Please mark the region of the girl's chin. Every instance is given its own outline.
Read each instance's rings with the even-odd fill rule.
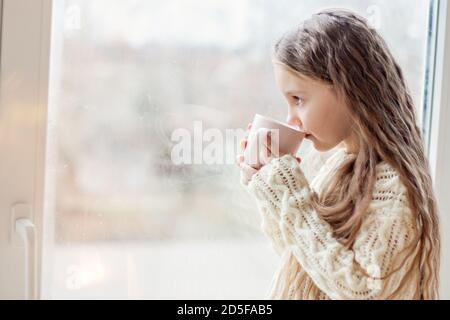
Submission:
[[[308,136],[310,137],[306,138],[312,142],[315,149],[320,152],[325,152],[333,148],[332,146],[327,145],[327,144],[320,141],[314,137],[312,136]]]

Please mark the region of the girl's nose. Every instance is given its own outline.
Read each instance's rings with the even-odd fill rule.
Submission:
[[[304,130],[302,128],[302,123],[299,117],[295,115],[289,114],[286,120],[287,124],[298,127],[300,130]]]

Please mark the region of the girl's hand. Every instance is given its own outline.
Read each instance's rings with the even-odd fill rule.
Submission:
[[[236,160],[237,164],[239,165],[241,169],[240,174],[240,179],[242,184],[247,185],[249,185],[248,184],[252,177],[258,170],[254,168],[247,164],[244,160],[244,156],[243,154],[247,146],[248,141],[245,137],[244,139],[240,141],[240,144],[241,154],[238,154]],[[247,131],[249,132],[251,128],[251,123],[249,123],[247,127]]]
[[[240,180],[242,184],[247,185],[250,181],[253,175],[258,172],[258,170],[248,165],[244,160],[244,156],[242,155],[238,155],[237,160],[237,162],[241,169],[240,174]]]
[[[277,150],[279,150],[278,145],[277,146],[278,141],[272,141],[271,132],[270,130],[264,128],[260,128],[252,137],[250,137],[252,145],[255,145],[259,141],[261,141],[262,150],[260,150],[259,156],[257,160],[257,164],[252,166],[248,163],[246,161],[243,154],[248,144],[248,139],[241,140],[240,145],[241,151],[243,153],[238,155],[236,160],[241,169],[241,181],[244,185],[248,185],[249,182],[254,174],[262,167],[267,164],[275,157],[279,156]],[[251,123],[249,123],[247,127],[248,132],[251,128]],[[297,162],[300,163],[302,159],[296,157]]]

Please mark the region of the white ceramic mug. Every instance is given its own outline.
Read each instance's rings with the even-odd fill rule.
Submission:
[[[299,148],[305,136],[305,133],[292,126],[277,120],[257,114],[256,114],[253,119],[247,142],[247,146],[244,152],[244,159],[251,167],[259,168],[260,164],[260,154],[263,149],[265,141],[259,141],[260,139],[255,138],[259,129],[261,128],[265,128],[271,131],[271,138],[275,143],[271,144],[273,148],[278,146],[278,150],[272,150],[274,154],[278,154],[280,156],[287,154],[295,155]]]

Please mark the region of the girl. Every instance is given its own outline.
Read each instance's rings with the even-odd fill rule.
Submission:
[[[365,22],[364,18],[345,10],[324,10],[314,15],[298,28],[285,34],[274,46],[273,58],[276,81],[288,104],[288,123],[304,131],[316,150],[321,152],[335,150],[320,168],[311,183],[306,179],[297,159],[290,155],[277,156],[270,152],[277,141],[271,141],[267,131],[258,131],[267,139],[266,152],[259,166],[251,167],[238,155],[242,181],[255,200],[262,216],[262,227],[277,252],[282,256],[280,266],[273,279],[268,298],[275,299],[437,299],[440,247],[437,208],[420,130],[416,124],[415,109],[402,72],[380,35]],[[247,141],[243,140],[242,149],[246,147]]]

